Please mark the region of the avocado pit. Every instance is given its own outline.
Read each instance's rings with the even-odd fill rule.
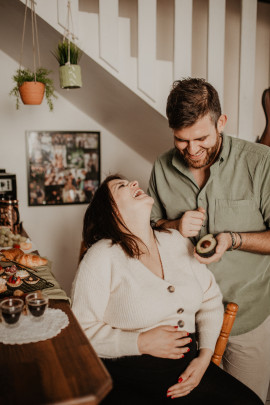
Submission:
[[[201,257],[205,257],[206,258],[210,257],[215,253],[215,249],[217,244],[217,242],[213,234],[208,234],[199,240],[196,246],[196,251]]]

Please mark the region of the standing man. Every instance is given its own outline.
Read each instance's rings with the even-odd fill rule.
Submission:
[[[195,253],[195,257],[201,262],[207,264],[218,282],[224,297],[224,303],[234,301],[240,306],[223,361],[224,369],[255,391],[265,403],[270,379],[270,147],[227,136],[223,134],[227,119],[226,115],[222,114],[217,90],[203,79],[190,78],[175,82],[167,100],[167,117],[174,136],[174,148],[160,156],[154,164],[150,180],[148,193],[155,199],[151,217],[152,221],[178,230],[185,237],[191,238],[194,244],[206,234],[213,233],[217,240],[216,254],[209,258],[202,258]]]

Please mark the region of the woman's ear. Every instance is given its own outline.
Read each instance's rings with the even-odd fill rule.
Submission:
[[[219,118],[217,123],[217,127],[218,133],[222,133],[223,132],[226,125],[227,120],[227,116],[224,114],[222,114]]]

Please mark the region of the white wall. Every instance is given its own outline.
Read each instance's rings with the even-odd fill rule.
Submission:
[[[0,166],[10,173],[15,173],[17,177],[17,195],[21,219],[27,232],[35,243],[40,253],[50,259],[53,263],[53,272],[64,290],[69,294],[72,281],[77,267],[81,238],[83,216],[87,205],[29,207],[27,193],[27,171],[25,130],[64,130],[101,131],[101,166],[102,180],[109,173],[119,172],[131,179],[138,179],[145,190],[146,190],[151,169],[151,164],[136,153],[114,135],[110,133],[59,95],[55,103],[54,113],[49,112],[45,99],[41,106],[22,106],[18,112],[15,108],[15,99],[8,95],[13,86],[12,75],[18,67],[17,63],[0,50],[1,73],[0,80]]]

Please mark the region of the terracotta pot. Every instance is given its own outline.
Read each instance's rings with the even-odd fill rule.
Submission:
[[[67,89],[78,88],[82,87],[81,70],[81,69],[79,65],[63,65],[65,66],[60,66],[59,71],[60,83],[60,87],[64,89]]]
[[[34,82],[24,82],[19,88],[20,95],[23,103],[27,105],[40,105],[43,99],[45,90],[45,84],[44,84],[40,82],[36,82],[32,81]]]

